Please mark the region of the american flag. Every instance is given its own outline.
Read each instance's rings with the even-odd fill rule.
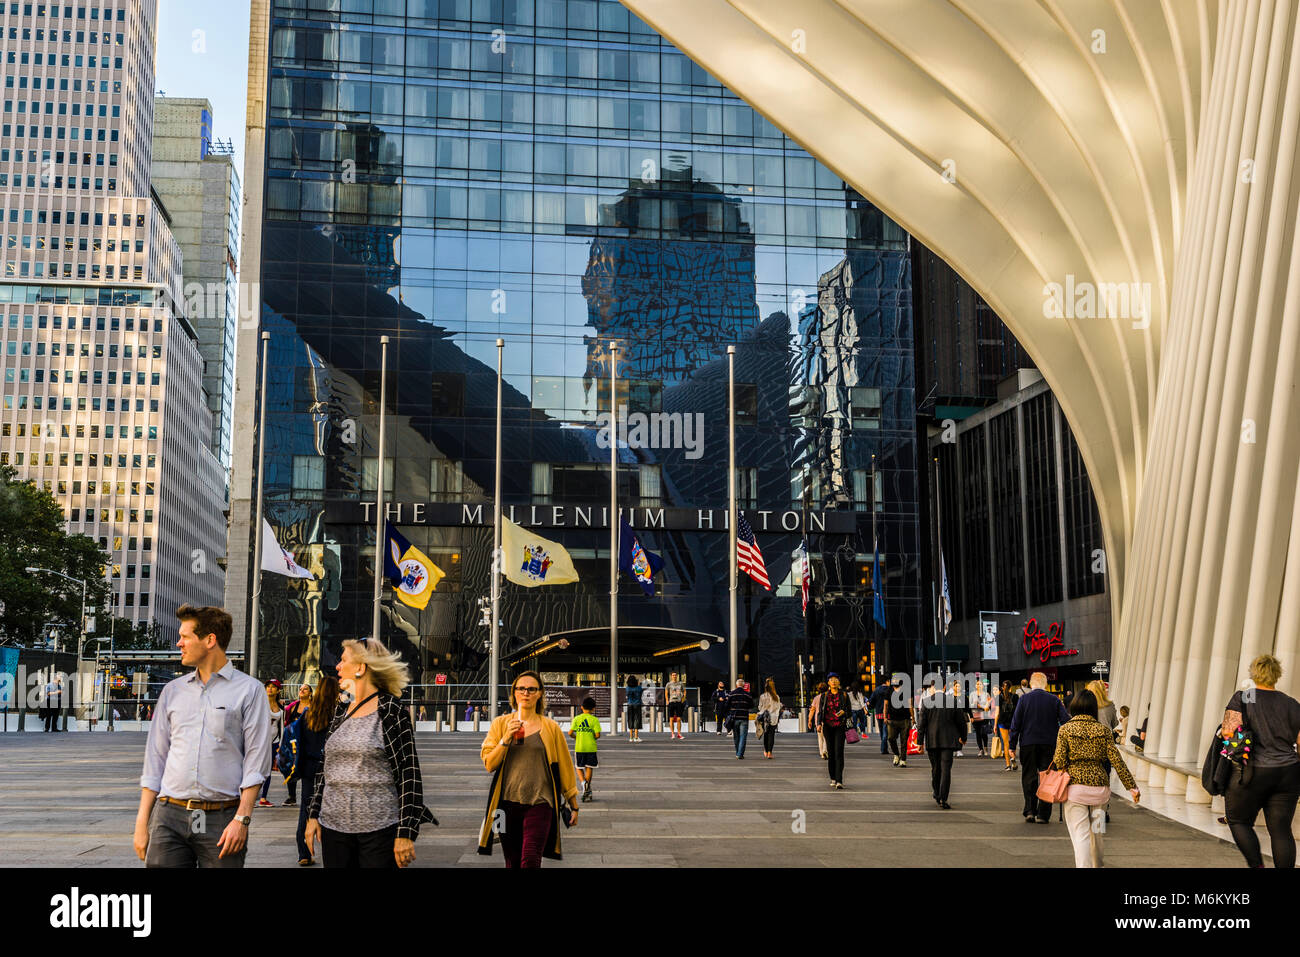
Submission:
[[[737,524],[737,556],[738,568],[746,573],[755,581],[770,591],[771,587],[760,550],[756,542],[752,528],[741,512]]]
[[[806,540],[803,540],[800,547],[801,569],[800,573],[801,583],[802,609],[805,616],[807,608],[809,596],[811,579],[809,555]]]

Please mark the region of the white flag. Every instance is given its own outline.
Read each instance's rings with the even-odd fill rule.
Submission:
[[[946,635],[952,618],[950,595],[945,563],[941,552],[941,587],[940,610],[943,635]]]
[[[262,570],[271,572],[293,578],[314,580],[316,576],[296,563],[292,554],[280,546],[268,521],[263,519]]]

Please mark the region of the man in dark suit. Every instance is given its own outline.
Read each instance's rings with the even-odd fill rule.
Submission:
[[[924,695],[916,716],[918,738],[923,739],[931,767],[933,798],[942,809],[951,809],[948,801],[954,752],[963,747],[967,734],[967,715],[964,698],[961,692],[948,691]]]
[[[1022,814],[1027,822],[1050,823],[1052,804],[1036,797],[1040,772],[1049,768],[1054,754],[1059,727],[1070,720],[1069,714],[1058,698],[1046,690],[1047,678],[1043,672],[1034,672],[1029,679],[1031,690],[1020,698],[1015,710],[1010,731],[1010,745],[1014,750],[1019,742],[1024,803]]]

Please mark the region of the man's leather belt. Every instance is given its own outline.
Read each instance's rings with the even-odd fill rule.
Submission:
[[[236,807],[240,804],[238,799],[223,801],[182,800],[160,795],[157,801],[188,810],[217,811]]]

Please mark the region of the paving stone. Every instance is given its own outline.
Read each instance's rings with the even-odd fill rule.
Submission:
[[[581,825],[564,835],[565,861],[545,861],[547,867],[965,866],[1071,867],[1074,860],[1064,824],[1025,825],[1021,818],[1020,776],[1000,772],[1001,762],[967,757],[955,763],[950,812],[936,808],[929,793],[929,769],[924,757],[899,770],[873,746],[848,748],[844,791],[831,790],[812,735],[779,735],[774,760],[736,760],[730,740],[708,734],[677,742],[649,737],[644,745],[602,740],[595,801],[582,805]],[[131,845],[145,735],[136,731],[110,734],[0,734],[0,840],[6,866],[140,867]],[[490,778],[479,759],[480,735],[417,734],[426,800],[443,826],[425,828],[417,845],[417,867],[502,867],[499,847],[490,858],[475,851]],[[1241,867],[1240,854],[1230,844],[1115,798],[1106,844],[1107,866]],[[256,809],[246,864],[255,867],[296,867],[295,831],[298,807]],[[277,774],[270,795],[279,805],[288,794]],[[801,816],[804,834],[791,830]]]

